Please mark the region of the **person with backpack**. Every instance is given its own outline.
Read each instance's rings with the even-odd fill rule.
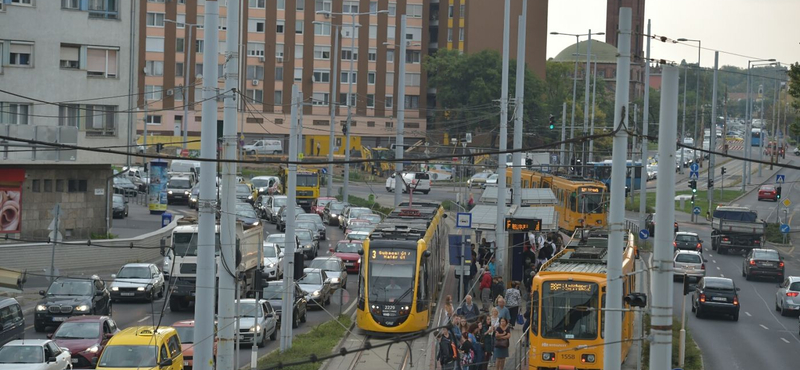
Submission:
[[[458,360],[458,352],[457,347],[450,335],[450,331],[445,328],[440,331],[440,338],[438,346],[438,350],[437,359],[441,365],[443,370],[455,370],[456,360]]]
[[[474,361],[475,356],[472,343],[470,336],[471,334],[467,331],[463,331],[461,344],[459,348],[460,354],[460,361],[461,369],[466,370],[472,370],[472,365]]]

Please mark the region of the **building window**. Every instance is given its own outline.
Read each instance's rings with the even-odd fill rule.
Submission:
[[[387,25],[387,39],[391,40],[396,38],[396,26],[389,25],[388,27]]]
[[[196,86],[198,87],[195,87],[194,100],[194,104],[201,103],[201,102],[203,99],[203,92],[202,87]],[[202,117],[196,117],[196,121]]]
[[[406,95],[405,98],[405,109],[418,109],[419,107],[419,96],[417,95]]]
[[[296,10],[299,11],[303,11],[305,8],[305,0],[296,0]]]
[[[394,127],[393,122],[394,121],[389,121],[385,122],[385,127],[388,128],[392,128]]]
[[[295,29],[295,33],[298,34],[303,34],[304,32],[304,21],[302,20],[296,20]]]
[[[302,81],[302,68],[295,68],[294,71],[294,81]]]
[[[409,18],[422,18],[423,8],[422,4],[408,4],[407,7],[407,14]]]
[[[77,104],[60,104],[59,107],[59,126],[63,126],[78,127],[79,123],[80,113],[80,106]]]
[[[165,15],[164,13],[154,13],[148,12],[146,15],[146,25],[149,27],[164,27],[164,23]]]
[[[283,81],[283,75],[284,71],[283,67],[276,67],[275,70],[275,80],[278,81]]]
[[[464,19],[465,17],[465,5],[463,2],[459,7],[460,18]]]
[[[376,1],[370,1],[369,6],[369,12],[372,13],[376,13],[378,10],[378,2]]]
[[[163,76],[163,62],[161,61],[146,61],[145,74],[147,76]]]
[[[394,84],[394,76],[395,76],[394,72],[387,72],[386,83],[387,86],[393,86]]]
[[[459,41],[464,41],[465,31],[465,29],[464,28],[460,28],[459,31]]]
[[[249,8],[255,8],[264,9],[266,0],[249,0]]]
[[[146,121],[147,125],[161,125],[162,121],[162,116],[160,115],[147,115],[146,117]]]
[[[330,58],[330,46],[315,46],[314,49],[314,59],[323,60],[329,60]]]
[[[183,38],[177,38],[176,41],[176,52],[177,52],[181,53],[185,51],[185,39]]]
[[[420,27],[407,27],[405,38],[408,41],[421,41],[422,33],[422,28]]]
[[[264,33],[265,31],[265,20],[263,19],[249,19],[248,22],[248,32],[259,33]]]
[[[391,95],[387,95],[385,98],[384,103],[385,101],[385,108],[391,109],[392,107],[393,109],[393,96]]]
[[[420,124],[417,122],[407,122],[406,124],[405,122],[405,127],[408,128],[419,128]]]
[[[342,37],[346,39],[352,39],[350,38],[358,39],[359,35],[358,34],[357,29],[358,28],[350,26],[344,25],[341,27],[342,33]]]
[[[183,77],[184,75],[184,63],[182,62],[176,62],[175,73],[176,77]]]
[[[195,52],[198,53],[203,53],[204,51],[204,40],[195,40]]]
[[[377,50],[372,48],[368,50],[368,61],[376,61],[377,59]]]
[[[263,80],[264,78],[264,68],[263,66],[253,65],[248,65],[247,68],[246,72],[246,76],[247,80]]]
[[[367,121],[367,127],[375,127],[375,122],[373,121]]]
[[[304,53],[304,51],[303,44],[296,44],[294,53],[294,57],[296,60],[299,59],[303,59]]]
[[[33,179],[31,183],[31,191],[34,192],[40,192],[40,180],[36,179]]]
[[[343,4],[343,8],[342,12],[345,13],[358,13],[359,11],[359,2],[357,1],[344,1]]]
[[[263,43],[258,43],[248,42],[247,45],[247,56],[261,57],[265,56],[265,51],[264,49],[265,47]]]
[[[312,96],[312,105],[319,106],[327,106],[329,103],[329,93],[319,92],[314,92]]]
[[[316,126],[328,126],[329,122],[330,121],[320,120],[313,120],[313,125]]]
[[[62,9],[70,9],[79,10],[80,6],[80,1],[78,0],[61,0],[61,5]]]
[[[285,10],[285,0],[277,0],[277,10]]]
[[[91,77],[117,77],[117,62],[118,50],[93,48],[87,48],[87,74]],[[163,63],[161,62],[161,74],[158,74],[160,77],[163,73]],[[163,38],[161,40],[163,43]]]
[[[454,14],[454,7],[453,5],[449,5],[448,10],[448,16],[449,18],[453,18]]]
[[[172,89],[173,93],[173,97],[174,101],[183,101],[184,99],[184,87],[180,86],[181,87],[176,87]]]
[[[389,49],[387,50],[386,51],[386,58],[388,63],[394,63],[395,51],[394,49]]]
[[[330,81],[330,72],[328,71],[321,70],[317,70],[313,72],[313,82],[318,83],[329,83]]]
[[[282,34],[284,33],[285,25],[285,21],[283,20],[277,20],[276,23],[276,31],[278,34]]]
[[[184,14],[177,14],[176,17],[176,28],[180,28],[181,29],[185,28],[185,21],[186,15]]]
[[[408,71],[405,75],[405,85],[408,86],[420,86],[420,80],[421,74],[419,73],[408,73]]]
[[[339,102],[340,105],[348,105],[348,94],[346,93],[340,93]],[[358,96],[354,93],[350,94],[349,105],[351,106],[355,106],[356,104],[356,96]]]
[[[375,95],[373,94],[367,94],[366,100],[366,104],[368,108],[374,108],[375,104]]]
[[[60,51],[60,67],[67,69],[80,69],[80,45],[61,44]]]
[[[227,18],[225,17],[219,17],[218,20],[218,29],[221,30],[227,30]]]
[[[274,105],[282,105],[282,91],[278,90],[277,89],[274,93]],[[278,120],[277,118],[275,123],[278,124]],[[281,122],[282,124],[282,119]]]
[[[9,65],[14,66],[32,66],[32,57],[33,53],[34,45],[33,43],[28,43],[10,42],[9,59]]]
[[[449,28],[447,30],[447,40],[448,42],[452,42],[453,40],[453,29]]]
[[[357,83],[357,72],[352,72],[352,74],[349,72],[341,72],[341,82],[342,84],[351,83]],[[348,77],[352,76],[352,79]]]
[[[88,9],[89,11],[89,19],[95,18],[116,19],[118,18],[118,9],[117,0],[90,0]]]
[[[332,4],[330,0],[316,0],[315,3],[315,11],[318,12],[324,11],[327,12],[331,12],[332,10]]]
[[[146,85],[145,88],[145,99],[148,100],[161,100],[162,98],[162,86],[158,85]]]
[[[376,39],[377,37],[377,25],[370,25],[369,28],[369,38],[372,39]]]
[[[50,179],[46,179],[44,180],[43,181],[43,192],[52,192],[53,190],[53,181]]]
[[[146,52],[164,52],[164,37],[146,37]],[[198,48],[198,52],[200,52],[199,50]]]
[[[396,9],[397,7],[395,2],[390,2],[388,5],[388,15],[392,17],[395,17],[396,15]]]
[[[367,75],[368,79],[368,84],[370,84],[371,85],[376,83],[376,72],[372,71],[369,71]]]
[[[280,58],[284,57],[284,44],[276,44],[275,52],[275,56],[278,58]]]
[[[331,24],[329,23],[314,23],[314,31],[316,36],[330,36],[331,34]]]
[[[86,132],[87,136],[107,136],[116,134],[116,114],[117,106],[101,105],[86,105]]]
[[[263,90],[252,90],[248,89],[247,91],[246,89],[246,95],[251,101],[259,103],[263,103]]]
[[[414,50],[407,50],[406,57],[406,63],[415,64],[419,64],[421,61],[421,55],[420,51]]]
[[[349,50],[342,50],[342,60],[350,60],[357,61],[358,59],[358,52],[355,50],[351,50],[347,49]]]
[[[204,27],[204,15],[197,15],[196,18],[196,23],[194,24],[198,25],[195,27],[198,29],[203,29]]]
[[[29,117],[32,106],[32,104],[0,102],[0,123],[9,124],[25,125],[29,124]]]
[[[55,192],[64,192],[64,180],[62,179],[57,179],[55,184],[56,184]]]

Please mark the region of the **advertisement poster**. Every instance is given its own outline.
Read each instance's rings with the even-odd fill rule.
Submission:
[[[159,214],[165,212],[167,209],[167,199],[166,186],[168,179],[168,175],[167,162],[159,160],[153,160],[150,165],[150,179],[148,195],[148,206],[151,214]]]
[[[7,233],[20,233],[21,227],[21,187],[12,188],[8,187],[0,187],[0,234]]]

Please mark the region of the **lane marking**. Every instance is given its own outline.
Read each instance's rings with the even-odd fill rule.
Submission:
[[[768,330],[770,329],[766,326],[762,324],[759,324],[759,327],[760,325],[763,329]]]
[[[712,258],[713,258],[713,254],[709,254],[709,257]]]
[[[29,330],[35,326],[33,325],[29,325],[31,326],[27,326],[25,329],[26,331]]]
[[[140,323],[145,321],[148,320],[151,316],[149,315],[147,316],[146,316],[141,319],[140,319],[136,321]]]
[[[712,260],[712,262],[716,264],[717,263],[716,260]]]
[[[752,317],[752,316],[749,312],[745,312],[746,315],[750,317]]]
[[[721,275],[719,276],[724,278],[725,277],[724,274],[719,274]]]
[[[715,268],[718,270],[720,270],[720,267],[718,266]]]
[[[781,340],[788,344],[790,343],[787,339],[783,338],[780,338]]]

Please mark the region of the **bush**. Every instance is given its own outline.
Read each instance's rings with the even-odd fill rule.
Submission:
[[[765,235],[766,241],[771,243],[782,244],[784,243],[784,234],[780,230],[780,224],[776,223],[768,223],[766,226]],[[790,240],[790,234],[786,234],[786,242],[788,243]]]

